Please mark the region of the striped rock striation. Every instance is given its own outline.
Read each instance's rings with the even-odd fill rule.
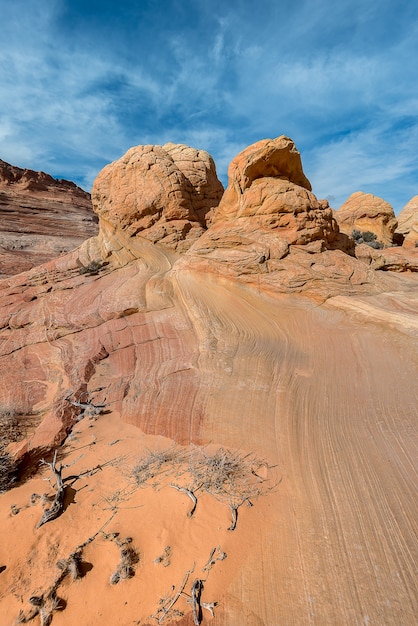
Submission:
[[[299,153],[288,137],[256,143],[235,158],[229,170],[229,186],[216,209],[220,188],[209,155],[182,146],[138,147],[99,174],[93,190],[93,205],[99,217],[100,233],[66,255],[0,282],[0,405],[15,411],[23,430],[7,451],[19,462],[22,478],[34,471],[42,472],[1,495],[0,613],[9,624],[44,605],[52,588],[62,600],[51,622],[100,624],[111,614],[113,626],[137,623],[236,625],[313,624],[383,623],[390,626],[415,622],[416,502],[412,494],[417,436],[417,274],[381,272],[339,249],[338,227],[327,203],[316,199],[303,172]],[[173,450],[180,450],[187,460],[205,457],[209,473],[219,466],[236,478],[238,453],[266,459],[249,477],[264,494],[238,498],[232,480],[226,500],[209,497],[207,473],[196,485],[197,509],[191,516],[187,487],[190,476],[173,462]],[[52,477],[51,468],[39,459],[51,460],[56,449],[65,487],[62,515],[39,528],[42,511],[55,492],[43,479]],[[167,480],[161,484],[153,465],[148,486],[133,479],[151,466],[138,462],[153,451]],[[81,573],[74,582],[64,576],[70,556],[77,555]],[[191,606],[187,595],[201,597],[201,607]],[[82,406],[104,408],[89,417]],[[127,555],[132,555],[131,565],[123,570]]]

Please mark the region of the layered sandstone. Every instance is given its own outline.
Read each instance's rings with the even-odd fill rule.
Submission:
[[[401,234],[404,238],[403,245],[408,248],[413,248],[418,246],[418,195],[415,196],[407,203],[398,216],[398,224],[396,232]]]
[[[353,230],[363,232],[371,232],[375,234],[379,242],[386,246],[391,246],[393,243],[393,238],[397,222],[392,206],[382,199],[372,194],[366,193],[360,191],[352,194],[339,208],[334,214],[341,232],[351,237]]]
[[[47,174],[13,166],[0,160],[0,278],[27,270],[34,266],[45,262],[80,245],[83,241],[97,234],[97,219],[92,210],[90,195],[69,181],[55,179]]]
[[[399,272],[418,272],[418,247],[409,245],[407,240],[406,245],[400,246],[390,247],[382,249],[374,249],[366,244],[357,245],[355,249],[355,254],[356,258],[365,263],[375,270],[381,270]]]
[[[176,187],[177,208],[171,196],[171,183],[143,200],[141,185],[132,173],[132,192],[120,186],[138,162],[108,166],[95,185],[101,233],[72,252],[31,271],[0,281],[0,403],[15,409],[27,431],[10,448],[25,471],[37,469],[38,475],[1,496],[0,613],[7,624],[27,618],[55,585],[60,609],[52,613],[52,625],[101,624],[112,620],[112,626],[131,624],[191,625],[195,621],[190,601],[194,580],[200,581],[201,623],[215,626],[293,624],[330,626],[368,621],[392,626],[413,623],[416,614],[414,566],[417,558],[414,525],[418,513],[411,489],[416,448],[417,342],[417,276],[378,271],[334,247],[338,231],[328,206],[315,198],[301,173],[300,158],[290,139],[280,138],[252,149],[231,164],[229,188],[205,233],[183,254],[193,239],[187,232],[204,226],[204,214],[213,201],[194,204]],[[228,499],[214,498],[199,482],[196,486],[197,509],[191,516],[190,476],[173,463],[173,450],[189,459],[208,458],[208,472],[222,465],[231,474],[240,455],[265,459],[247,478],[261,488],[245,498],[231,488]],[[56,490],[51,468],[38,460],[51,460],[54,448],[66,482],[62,515],[38,528],[43,506],[48,508]],[[155,227],[177,221],[191,223],[189,231],[174,230],[154,243]],[[79,575],[59,578],[73,555],[79,555]],[[125,577],[120,578],[122,549],[136,556]],[[177,165],[179,172],[205,172],[206,155],[201,166]],[[137,484],[138,467],[149,471],[148,482]],[[103,407],[89,418],[80,405]],[[166,164],[167,154],[187,151],[170,145],[161,157]],[[161,465],[143,465],[152,452]],[[236,456],[213,457],[220,449],[232,451]],[[145,206],[156,215],[147,226]],[[195,187],[208,174],[196,174]],[[169,179],[184,181],[178,172]]]

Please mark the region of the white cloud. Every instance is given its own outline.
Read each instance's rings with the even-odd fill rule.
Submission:
[[[418,157],[416,151],[418,136],[418,127],[408,128],[400,128],[396,134],[392,133],[388,123],[361,130],[313,149],[304,160],[305,169],[311,181],[315,194],[320,197],[334,197],[332,204],[337,209],[354,191],[362,191],[382,197],[393,205],[397,213],[410,198],[418,192],[417,174],[418,170]]]
[[[236,0],[233,6],[214,0],[214,4],[182,0],[180,14],[170,13],[171,1],[154,16],[130,1],[129,23],[122,25],[123,10],[119,4],[108,4],[118,15],[101,29],[98,15],[85,16],[82,29],[75,29],[71,37],[63,13],[83,4],[66,0],[16,0],[4,4],[0,49],[0,157],[19,166],[31,167],[76,180],[88,187],[103,164],[118,157],[135,143],[183,142],[209,151],[215,158],[219,175],[225,180],[228,164],[235,154],[253,141],[282,134],[290,135],[300,149],[307,174],[318,196],[334,195],[340,202],[363,185],[375,188],[376,195],[390,194],[399,204],[417,181],[416,157],[418,85],[416,62],[418,49],[417,10],[369,0],[354,0],[350,4],[319,0],[314,7],[306,0],[291,2],[264,0],[256,11],[250,0]]]

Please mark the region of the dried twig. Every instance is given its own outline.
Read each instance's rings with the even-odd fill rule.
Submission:
[[[238,514],[238,506],[234,506],[230,504],[231,505],[229,505],[232,517],[232,523],[230,527],[228,527],[227,531],[231,531],[235,530],[237,524]]]
[[[183,592],[188,580],[191,573],[193,573],[195,565],[194,564],[192,569],[187,571],[184,576],[182,581],[177,591],[166,606],[161,607],[153,617],[157,620],[160,625],[164,620],[169,612],[173,607],[176,603]],[[159,617],[157,616],[160,611],[163,614]]]
[[[227,554],[226,553],[222,551],[220,546],[216,547],[218,548],[213,548],[211,552],[208,560],[204,567],[203,566],[202,571],[206,571],[209,572],[212,568],[215,565],[216,561],[220,561],[224,560],[227,556]],[[215,554],[218,553],[217,557]]]
[[[181,492],[185,493],[192,501],[193,503],[192,509],[187,513],[188,517],[192,517],[195,511],[197,504],[197,499],[193,492],[185,487],[182,487],[173,483],[170,483],[170,486]]]

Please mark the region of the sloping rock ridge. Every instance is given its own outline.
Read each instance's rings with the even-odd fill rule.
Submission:
[[[293,140],[283,136],[251,145],[231,162],[228,187],[224,196],[209,154],[182,145],[138,146],[99,173],[92,193],[101,231],[70,253],[0,282],[0,405],[3,424],[21,424],[12,442],[0,451],[10,482],[17,466],[20,472],[11,490],[1,495],[0,612],[7,624],[40,619],[47,623],[100,625],[111,615],[112,626],[142,623],[270,626],[283,623],[308,625],[314,620],[324,626],[370,621],[394,626],[415,621],[416,503],[412,495],[417,437],[417,273],[382,271],[346,252],[331,208],[312,193]]]
[[[32,268],[73,249],[89,238],[98,233],[97,218],[93,213],[90,195],[69,181],[55,179],[45,173],[16,167],[0,160],[0,277],[12,275]]]

